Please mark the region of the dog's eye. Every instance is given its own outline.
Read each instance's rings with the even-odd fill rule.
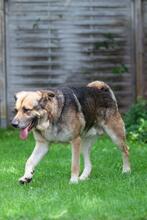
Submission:
[[[23,108],[23,112],[26,113],[30,112],[32,110],[24,107]]]
[[[15,108],[13,111],[14,114],[17,114],[18,110]]]

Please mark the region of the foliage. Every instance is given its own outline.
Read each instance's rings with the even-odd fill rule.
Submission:
[[[95,49],[112,49],[113,47],[113,49],[117,48],[118,44],[114,37],[116,37],[111,33],[104,33],[103,36],[105,39],[106,40],[96,42],[95,45]]]
[[[39,17],[33,24],[33,28],[32,26],[33,30],[35,30],[39,28],[39,23],[41,20]]]
[[[113,66],[112,73],[115,74],[122,74],[128,72],[128,68],[125,64],[122,64],[118,65],[114,67]]]
[[[137,141],[141,143],[143,142],[147,143],[147,101],[142,99],[139,99],[130,109],[126,115],[125,116],[125,121],[126,127],[128,134],[129,138],[133,141]]]
[[[94,50],[102,50],[106,51],[110,50],[114,49],[113,50],[117,51],[117,50],[119,47],[119,43],[115,37],[116,36],[112,33],[108,32],[109,33],[104,33],[103,36],[103,40],[95,42],[94,46]],[[114,66],[112,69],[112,73],[115,74],[119,75],[120,74],[128,73],[128,69],[127,65],[124,64],[123,61],[120,60],[119,63],[117,63],[113,62]],[[107,55],[111,57],[111,52],[110,54]]]

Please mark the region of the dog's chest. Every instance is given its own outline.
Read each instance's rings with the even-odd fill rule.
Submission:
[[[66,127],[62,127],[62,128],[58,126],[54,125],[55,126],[52,126],[43,132],[42,131],[42,135],[49,141],[56,142],[60,141],[58,142],[67,142],[71,140],[72,138],[72,132]]]

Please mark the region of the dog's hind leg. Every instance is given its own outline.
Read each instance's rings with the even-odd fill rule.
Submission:
[[[34,170],[37,165],[44,156],[48,151],[48,143],[44,142],[38,142],[37,140],[36,145],[31,155],[27,161],[25,167],[25,171],[24,176],[22,176],[19,180],[19,181],[21,184],[28,183],[31,181],[33,176]]]
[[[82,141],[82,152],[84,160],[84,169],[82,173],[79,178],[82,181],[88,178],[91,172],[92,168],[91,162],[90,159],[90,151],[92,146],[95,142],[97,136],[95,135],[96,136],[91,136],[83,138]]]
[[[110,137],[114,143],[118,146],[122,153],[123,167],[122,172],[125,173],[130,172],[131,170],[128,155],[129,157],[128,147],[126,143],[126,140],[125,129],[123,121],[119,113],[118,112],[115,114],[110,116],[102,125],[104,130]]]

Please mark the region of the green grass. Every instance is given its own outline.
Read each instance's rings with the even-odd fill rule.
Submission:
[[[105,137],[99,139],[93,148],[91,156],[93,166],[93,170],[90,179],[85,182],[82,182],[76,185],[69,185],[71,154],[69,145],[57,144],[52,146],[48,154],[40,164],[36,170],[33,181],[29,184],[23,186],[18,184],[18,178],[23,175],[25,162],[32,151],[34,143],[32,136],[31,135],[27,141],[21,141],[18,136],[18,132],[13,130],[1,130],[0,131],[0,219],[19,220],[45,220],[49,219],[90,220],[143,220],[147,219],[147,147],[134,144],[130,146],[130,152],[132,168],[132,173],[129,175],[121,175],[121,156],[119,152],[109,139]]]

